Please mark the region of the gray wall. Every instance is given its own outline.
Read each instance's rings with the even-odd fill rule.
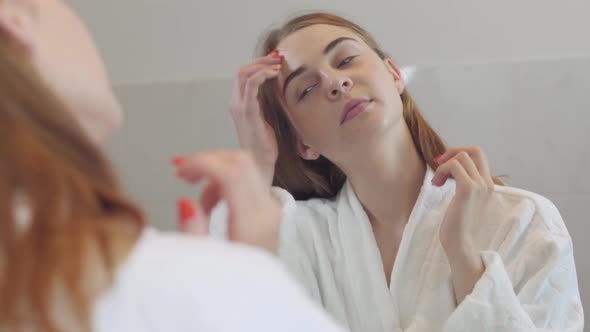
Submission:
[[[409,87],[426,117],[450,145],[481,145],[489,156],[493,171],[497,174],[507,174],[511,185],[534,191],[551,199],[560,210],[573,238],[579,281],[587,313],[590,307],[590,260],[588,260],[590,225],[588,218],[590,211],[590,101],[586,93],[590,90],[590,56],[537,61],[492,63],[488,64],[431,66],[418,69]],[[168,229],[175,228],[175,200],[181,196],[196,196],[197,189],[176,182],[169,160],[173,155],[217,148],[237,147],[237,141],[227,108],[232,86],[231,80],[181,83],[137,85],[119,85],[116,90],[127,112],[125,126],[109,144],[108,150],[114,159],[130,192],[147,210],[150,220],[158,227]]]
[[[232,90],[232,81],[211,81],[200,83],[182,83],[121,86],[115,90],[126,111],[124,127],[109,142],[107,149],[113,157],[122,179],[130,193],[146,208],[150,221],[159,228],[170,229],[176,227],[176,200],[182,196],[196,197],[196,189],[179,183],[170,162],[173,156],[205,150],[221,148],[238,148],[237,139],[227,107]]]
[[[239,65],[252,56],[254,46],[263,30],[302,10],[331,10],[352,19],[370,31],[397,60],[405,64],[418,66],[454,63],[485,63],[508,60],[590,55],[590,45],[588,41],[590,4],[589,0],[506,0],[484,1],[462,0],[431,1],[311,0],[126,0],[68,0],[89,24],[105,57],[111,78],[117,83],[126,83],[222,79],[230,78]]]

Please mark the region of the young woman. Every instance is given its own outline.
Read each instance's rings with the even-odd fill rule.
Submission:
[[[570,236],[555,206],[545,198],[527,191],[495,185],[484,153],[478,148],[446,149],[440,138],[422,117],[405,87],[400,70],[369,34],[356,24],[335,15],[317,13],[296,17],[267,35],[262,44],[262,57],[242,67],[237,75],[231,111],[242,146],[253,153],[275,197],[283,206],[279,255],[315,299],[342,323],[354,331],[582,331],[584,323]],[[224,209],[220,207],[212,217],[212,231],[224,233]],[[181,166],[184,180],[191,181],[191,160]]]
[[[227,244],[187,235],[160,233],[146,226],[140,210],[124,196],[106,159],[96,145],[109,136],[120,120],[120,110],[105,77],[103,68],[90,37],[75,15],[60,0],[0,0],[0,196],[0,331],[339,331],[335,324],[299,290],[271,256],[253,245],[274,251],[280,210],[273,202],[251,157],[241,152],[218,152],[200,155],[192,163],[200,177],[209,180],[207,200],[203,207],[216,202],[211,197],[223,197],[230,206],[232,239],[251,245]],[[190,202],[181,201],[181,216],[186,230],[200,229],[199,218]],[[255,225],[266,232],[250,232],[246,225]],[[271,213],[260,214],[261,206]]]

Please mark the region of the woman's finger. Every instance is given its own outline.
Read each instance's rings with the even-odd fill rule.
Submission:
[[[272,67],[267,68],[256,73],[249,77],[245,83],[244,90],[244,103],[248,109],[252,109],[256,108],[257,112],[259,110],[258,101],[258,94],[260,86],[267,80],[273,78],[277,77],[280,71],[280,64]],[[254,102],[258,105],[253,105]]]
[[[221,199],[220,190],[219,186],[211,182],[206,185],[201,193],[199,200],[204,213],[209,216],[214,207],[219,203]]]
[[[434,160],[439,164],[443,164],[454,158],[459,154],[463,152],[466,152],[475,164],[478,171],[480,175],[488,184],[493,186],[493,181],[490,170],[489,165],[488,158],[480,147],[476,146],[470,147],[460,147],[450,148],[443,154]]]
[[[245,86],[248,79],[253,75],[258,72],[271,67],[281,65],[284,58],[279,55],[274,54],[259,58],[252,62],[240,68],[237,74],[234,85],[234,91],[239,91],[240,100],[244,98]]]
[[[187,233],[199,236],[205,236],[209,234],[209,228],[208,221],[205,215],[196,203],[189,199],[184,198],[177,201],[178,218],[178,230]]]
[[[479,170],[469,154],[463,150],[455,156],[452,160],[456,160],[460,162],[463,168],[467,173],[471,180],[479,182],[483,180]]]
[[[179,157],[175,158],[183,161],[174,164],[177,166],[177,176],[187,182],[192,183],[196,183],[206,178],[210,179],[214,181],[219,181],[224,179],[223,175],[226,170],[229,156],[226,152],[209,152],[196,155]]]
[[[441,186],[445,183],[449,176],[454,177],[457,182],[465,183],[469,183],[472,181],[469,175],[462,165],[458,160],[453,159],[443,164],[438,167],[432,180],[432,183],[437,186]]]

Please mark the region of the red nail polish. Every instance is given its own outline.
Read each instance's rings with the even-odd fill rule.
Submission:
[[[181,225],[183,225],[195,217],[196,213],[196,208],[194,204],[188,199],[180,199],[177,203],[178,220]]]
[[[173,165],[179,166],[184,162],[184,158],[182,157],[173,157],[171,161]]]
[[[435,157],[434,160],[435,161],[437,162],[441,159],[442,155]]]

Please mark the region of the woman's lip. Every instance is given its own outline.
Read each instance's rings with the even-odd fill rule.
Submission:
[[[373,101],[369,99],[365,99],[359,100],[359,99],[355,99],[350,101],[345,108],[345,112],[343,112],[343,116],[341,122],[342,125],[365,111],[368,106],[368,105]]]

